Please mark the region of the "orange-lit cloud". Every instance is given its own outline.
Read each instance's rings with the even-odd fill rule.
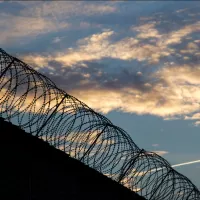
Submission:
[[[136,27],[138,26],[134,27],[133,25],[132,29],[133,31],[137,31],[138,33],[137,37],[140,38],[144,39],[147,38],[161,38],[162,35],[160,34],[159,33],[157,29],[155,27],[156,23],[154,22],[146,24]]]
[[[161,156],[162,156],[169,153],[168,151],[151,151],[153,152]]]
[[[18,4],[22,4],[24,7],[24,9],[21,9],[18,15],[10,14],[3,12],[0,15],[0,27],[1,31],[0,35],[1,41],[0,39],[0,44],[9,44],[17,39],[21,39],[25,37],[31,37],[31,39],[39,35],[44,34],[55,32],[71,27],[71,24],[67,21],[71,17],[82,15],[80,16],[104,15],[102,14],[117,12],[117,8],[114,4],[96,3],[91,3],[89,4],[85,2],[54,2],[17,2]],[[87,22],[80,24],[80,27],[85,26]],[[20,43],[24,43],[25,41],[20,40]]]
[[[149,44],[141,44],[139,40],[135,38],[131,37],[129,38],[125,38],[114,43],[109,40],[110,37],[115,34],[113,30],[106,30],[101,33],[92,35],[81,40],[77,42],[78,47],[74,49],[70,48],[62,52],[58,52],[48,56],[36,55],[28,55],[23,57],[24,60],[30,63],[30,60],[38,65],[42,66],[48,62],[52,61],[56,61],[61,63],[66,66],[72,66],[79,63],[86,61],[100,60],[104,58],[109,58],[125,60],[134,60],[143,61],[148,60],[150,63],[159,61],[160,57],[164,57],[171,54],[171,50],[166,49],[162,47]]]
[[[52,61],[56,61],[61,63],[66,66],[72,66],[78,63],[82,63],[86,61],[90,61],[99,60],[106,58],[120,59],[126,61],[131,60],[146,61],[152,64],[158,63],[162,57],[167,57],[175,53],[176,50],[170,47],[170,45],[175,44],[181,43],[183,38],[194,32],[200,31],[200,24],[199,22],[180,28],[179,30],[164,34],[159,33],[155,26],[156,26],[156,23],[151,23],[136,27],[132,27],[132,30],[138,33],[135,37],[127,37],[115,42],[113,42],[109,39],[116,34],[113,30],[108,29],[96,34],[91,35],[78,41],[77,42],[77,47],[67,49],[62,52],[56,52],[53,54],[47,56],[39,55],[30,55],[24,56],[25,61],[35,63],[41,66],[47,65],[48,62]],[[193,52],[197,53],[198,45],[194,43],[189,42],[186,49],[180,50],[180,53],[184,53]],[[156,38],[154,44],[147,43],[143,43],[143,39],[147,38]]]
[[[105,114],[111,111],[116,110],[123,111],[121,112],[135,113],[140,115],[147,114],[158,116],[166,119],[175,119],[182,118],[188,120],[199,120],[199,114],[194,114],[192,113],[199,113],[200,92],[199,88],[200,84],[199,75],[200,77],[200,66],[181,65],[183,66],[167,66],[156,71],[149,76],[149,82],[144,82],[142,87],[137,87],[137,82],[133,85],[125,84],[119,89],[116,87],[105,87],[94,80],[87,89],[79,86],[68,91],[67,92],[81,100],[92,108]],[[29,94],[21,107],[22,110],[29,106],[33,99],[33,94]],[[43,104],[44,98],[41,96],[35,103],[35,111],[33,112],[39,111]],[[87,79],[88,84],[90,82],[90,75],[86,73],[82,75]],[[51,107],[55,106],[57,102],[56,100],[51,102]],[[43,94],[38,91],[37,97]],[[17,102],[17,97],[15,97],[15,102]],[[3,94],[5,89],[0,92]],[[152,80],[157,80],[156,82],[152,82]],[[198,125],[199,121],[195,123]]]
[[[103,113],[107,113],[113,110],[119,110],[125,112],[141,114],[149,114],[159,116],[165,118],[179,116],[185,116],[199,110],[200,94],[199,86],[200,82],[198,78],[200,74],[200,66],[191,67],[189,66],[176,66],[172,67],[168,67],[161,69],[153,74],[152,73],[152,78],[157,78],[159,81],[153,84],[148,84],[149,90],[143,91],[137,88],[125,86],[119,90],[103,88],[99,87],[99,89],[90,89],[86,91],[82,90],[74,90],[70,91],[73,95],[85,102],[91,107]]]
[[[167,58],[178,51],[170,45],[179,44],[192,33],[200,31],[200,23],[198,22],[184,26],[174,31],[166,33],[161,33],[157,27],[158,22],[152,21],[152,22],[137,26],[131,26],[131,30],[137,34],[132,37],[126,37],[113,41],[112,37],[116,36],[118,32],[111,29],[105,29],[78,40],[75,47],[53,52],[46,55],[42,54],[26,55],[22,57],[24,61],[36,67],[36,69],[45,68],[50,69],[53,76],[57,71],[48,64],[52,61],[60,63],[64,69],[75,69],[77,65],[83,68],[88,68],[87,62],[102,61],[106,58],[117,59],[124,61],[133,61],[146,62],[149,64],[159,64],[163,67],[149,75],[148,80],[138,87],[137,82],[133,84],[124,84],[119,88],[111,86],[107,87],[93,78],[91,73],[85,72],[79,75],[83,77],[77,86],[67,91],[98,111],[105,113],[115,110],[131,113],[156,115],[165,119],[177,119],[182,116],[185,119],[193,119],[198,120],[196,116],[191,116],[194,112],[198,112],[200,99],[199,84],[200,66],[180,65],[171,62],[171,67],[164,63],[158,63],[163,58]],[[12,35],[8,37],[17,37],[41,34],[68,27],[68,24],[61,23],[57,18],[65,16],[65,19],[74,13],[78,14],[79,9],[83,15],[87,16],[96,14],[111,13],[118,11],[114,4],[107,5],[103,4],[92,4],[86,7],[81,1],[71,5],[63,3],[51,2],[53,3],[44,3],[42,8],[35,7],[29,8],[38,18],[30,15],[25,21],[21,15],[15,19],[10,15],[2,14],[8,21],[7,26],[14,25],[13,31],[10,31]],[[198,56],[199,40],[192,42],[188,42],[183,49],[178,52],[185,62],[192,58],[184,54],[191,53]],[[146,76],[143,71],[137,71],[136,75],[140,77]],[[62,39],[56,36],[52,42],[57,43]],[[24,16],[28,15],[28,10],[23,10],[20,14]],[[30,29],[24,30],[29,21],[32,25]],[[52,21],[45,17],[49,15],[55,16]],[[153,43],[143,42],[147,39],[153,39]],[[89,22],[84,22],[82,26],[88,26]],[[120,82],[120,76],[114,80]],[[5,31],[3,38],[8,38]],[[103,72],[99,71],[99,77],[101,77]],[[0,18],[0,27],[3,22]],[[88,86],[85,90],[83,86]],[[18,23],[22,20],[22,24]]]

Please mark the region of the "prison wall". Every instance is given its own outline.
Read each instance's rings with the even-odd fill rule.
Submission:
[[[65,153],[57,149],[40,139],[20,129],[19,127],[7,122],[2,118],[0,118],[0,199],[5,200],[9,199],[30,200],[108,200],[140,200],[145,199],[132,191],[105,176],[75,159],[70,157]]]

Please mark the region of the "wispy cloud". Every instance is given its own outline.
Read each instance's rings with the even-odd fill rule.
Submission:
[[[136,60],[140,62],[146,61],[150,64],[157,64],[162,58],[166,58],[175,54],[180,51],[181,54],[190,53],[194,53],[198,54],[198,45],[192,42],[188,43],[187,48],[178,51],[170,46],[171,45],[180,44],[185,37],[190,34],[195,32],[200,31],[200,24],[199,22],[185,26],[176,31],[171,32],[166,34],[162,34],[155,28],[156,22],[151,23],[136,27],[131,28],[138,33],[135,37],[126,37],[118,41],[112,42],[111,38],[119,33],[117,33],[110,29],[104,30],[100,33],[93,34],[85,38],[79,40],[76,47],[63,50],[62,52],[56,52],[44,57],[43,55],[38,54],[31,57],[32,62],[36,61],[41,60],[43,65],[45,59],[45,63],[52,61],[56,61],[61,63],[66,66],[70,66],[74,65],[78,63],[89,61],[100,60],[107,58],[118,59],[126,61]],[[148,38],[157,38],[153,43],[144,43],[143,40]],[[27,59],[26,55],[23,59]]]
[[[116,12],[117,8],[114,3],[96,2],[88,3],[90,2],[60,2],[53,1],[49,2],[45,2],[35,3],[30,7],[28,1],[22,4],[28,7],[20,12],[24,15],[30,15],[35,16],[46,17],[51,16],[56,18],[57,19],[65,19],[74,16],[86,16],[103,14]]]
[[[15,38],[16,39],[27,37],[36,37],[37,35],[49,33],[53,31],[57,31],[68,27],[69,25],[68,23],[64,22],[57,22],[47,19],[34,17],[16,16],[9,14],[1,13],[0,16],[0,27],[2,31],[1,30],[0,36],[1,40],[0,41],[1,44],[8,43],[12,42]]]
[[[86,16],[103,15],[109,13],[117,12],[117,8],[113,3],[108,4],[104,2],[95,2],[91,3],[83,2],[58,2],[53,2],[9,2],[9,6],[15,7],[18,3],[22,5],[17,15],[14,13],[1,12],[0,17],[0,26],[1,30],[0,37],[1,39],[0,44],[4,44],[8,45],[11,43],[16,42],[17,39],[23,39],[28,36],[30,40],[39,35],[44,34],[55,32],[71,27],[70,19],[76,16]],[[82,27],[89,23],[83,21],[80,25]]]
[[[168,151],[151,151],[153,152],[161,156],[162,156],[169,153]]]
[[[64,66],[71,66],[81,62],[99,60],[106,58],[119,59],[126,61],[132,60],[143,61],[147,61],[151,63],[159,61],[160,57],[164,57],[171,54],[170,50],[162,48],[164,47],[141,43],[139,40],[133,37],[125,38],[114,43],[108,39],[113,35],[117,33],[111,30],[106,30],[101,33],[95,34],[80,40],[77,43],[77,48],[71,48],[62,52],[58,52],[45,58],[41,55],[35,55],[32,57],[32,61],[40,59],[40,60],[44,60],[44,59],[48,62],[53,61],[61,62]],[[27,58],[25,55],[24,57],[25,61]]]

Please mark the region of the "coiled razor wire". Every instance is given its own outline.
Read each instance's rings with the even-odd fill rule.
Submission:
[[[173,169],[167,161],[157,154],[140,149],[132,140],[128,134],[120,128],[112,124],[112,122],[105,117],[90,108],[82,102],[57,87],[50,79],[36,71],[32,68],[23,62],[0,49],[0,117],[17,125],[27,132],[44,140],[50,144],[98,171],[139,194],[149,200],[192,200],[200,199],[200,193],[195,185],[187,178]]]

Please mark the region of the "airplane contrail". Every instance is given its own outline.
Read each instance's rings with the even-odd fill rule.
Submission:
[[[190,164],[199,163],[200,161],[200,160],[196,160],[196,161],[187,162],[173,165],[170,167],[174,167],[172,168],[182,166],[184,165],[188,165]]]
[[[173,168],[177,167],[182,166],[188,165],[196,163],[200,163],[200,160],[195,160],[197,161],[192,161],[178,164],[172,165],[170,166]],[[149,170],[149,172],[159,171],[164,168],[159,168],[155,169]]]

